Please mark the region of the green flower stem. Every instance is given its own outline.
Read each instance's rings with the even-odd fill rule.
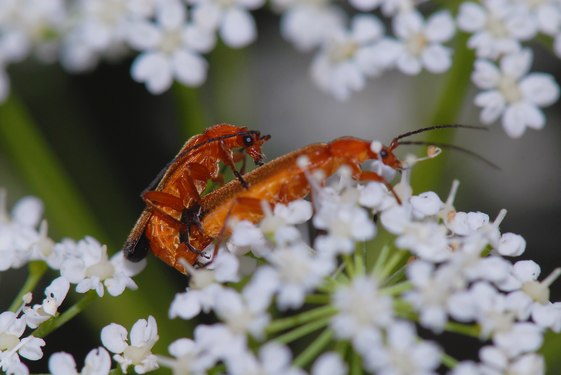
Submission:
[[[363,275],[365,274],[366,266],[365,261],[366,261],[364,248],[360,250],[356,249],[353,255],[354,259],[354,263],[355,275]]]
[[[380,290],[381,294],[392,296],[398,295],[406,291],[408,291],[412,289],[412,283],[409,281],[405,281],[400,283],[389,286],[382,289]]]
[[[305,297],[305,302],[311,304],[320,304],[325,305],[331,302],[331,298],[329,295],[321,294],[312,294]]]
[[[90,209],[53,151],[44,139],[37,126],[29,115],[23,104],[18,101],[15,94],[11,93],[8,99],[0,107],[0,147],[11,159],[19,172],[38,196],[42,199],[45,204],[50,228],[54,228],[59,235],[80,238],[87,234],[94,236],[102,242],[107,243],[107,237],[100,224],[93,217]]]
[[[470,76],[473,68],[474,56],[474,52],[466,47],[468,35],[459,31],[455,39],[454,54],[451,70],[447,73],[445,78],[433,113],[427,125],[451,124],[456,123],[458,118],[467,93],[470,86]],[[439,157],[427,162],[418,164],[412,174],[412,181],[411,185],[419,192],[426,191],[434,188],[442,175],[445,167],[446,158]],[[426,140],[429,141],[444,143],[452,143],[455,133],[454,129],[437,131],[426,133]]]
[[[175,82],[172,87],[172,91],[174,95],[176,104],[181,120],[181,133],[184,139],[187,139],[194,135],[202,133],[208,126],[213,125],[208,122],[200,97],[198,89],[185,86],[179,83]]]
[[[329,329],[325,329],[319,336],[315,338],[313,342],[307,346],[305,350],[302,352],[294,359],[293,364],[297,367],[303,367],[309,364],[322,350],[328,346],[331,340],[333,335],[333,331]]]
[[[444,329],[445,331],[458,334],[465,335],[476,338],[480,338],[480,329],[479,325],[475,324],[465,324],[453,322],[449,322],[445,324]],[[414,311],[412,306],[407,302],[403,300],[396,299],[394,302],[394,309],[396,313],[399,317],[413,321],[418,322],[419,320],[418,314]]]
[[[398,266],[403,262],[405,257],[408,253],[400,250],[396,250],[394,254],[388,260],[378,275],[379,279],[386,281],[385,279],[389,277],[393,273],[394,269]]]
[[[29,292],[33,291],[38,282],[39,282],[45,273],[48,268],[45,262],[39,261],[33,261],[28,264],[28,275],[26,280],[20,291],[13,301],[9,309],[9,311],[15,312],[19,309],[23,302],[23,296]]]
[[[271,334],[275,333],[318,319],[325,318],[325,317],[329,318],[337,312],[336,308],[330,305],[327,305],[309,310],[302,313],[285,318],[276,320],[270,323],[266,329],[266,334]]]
[[[480,329],[479,325],[475,324],[467,325],[469,324],[463,324],[452,322],[448,322],[444,328],[446,331],[469,336],[476,338],[480,338]]]
[[[318,319],[310,323],[301,326],[295,329],[277,337],[274,340],[283,344],[287,344],[296,340],[308,334],[326,326],[327,326],[331,319],[331,315],[329,317]]]
[[[346,272],[352,279],[354,277],[356,273],[354,264],[351,255],[346,254],[342,256],[343,262],[346,270]]]
[[[377,276],[381,274],[390,252],[390,246],[386,243],[382,248],[380,252],[378,257],[376,259],[373,269],[373,274]]]
[[[69,308],[63,313],[47,321],[42,324],[33,332],[33,336],[40,338],[44,338],[50,333],[59,328],[67,322],[83,311],[85,307],[89,305],[92,301],[98,298],[98,296],[95,290],[90,290],[75,304]]]
[[[442,353],[442,363],[447,367],[451,369],[457,366],[458,362],[456,359],[445,353]]]
[[[362,368],[362,359],[358,352],[357,352],[353,350],[352,353],[350,370],[350,374],[353,375],[362,375],[364,372]]]

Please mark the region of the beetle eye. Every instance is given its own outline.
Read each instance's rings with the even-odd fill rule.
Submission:
[[[252,137],[249,135],[243,137],[243,143],[245,147],[249,147],[253,145],[254,141],[253,137]]]
[[[388,154],[386,150],[381,150],[379,154],[382,157],[380,158],[385,158],[389,155]]]

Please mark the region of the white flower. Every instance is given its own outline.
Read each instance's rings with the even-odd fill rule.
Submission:
[[[130,345],[127,341],[128,332],[123,326],[113,323],[103,328],[101,332],[101,339],[104,346],[110,351],[114,353],[113,359],[118,362],[123,372],[126,373],[129,366],[134,364],[134,369],[137,373],[142,374],[158,368],[157,357],[151,353],[151,349],[158,339],[156,320],[150,315],[147,320],[143,319],[138,320],[133,326],[130,333]]]
[[[501,59],[499,68],[488,60],[477,60],[472,78],[476,85],[484,90],[475,97],[475,104],[483,108],[480,118],[483,123],[489,124],[501,117],[503,127],[510,137],[521,137],[527,127],[541,129],[545,124],[545,118],[540,108],[551,105],[559,99],[559,86],[550,75],[542,73],[528,73],[532,62],[532,52],[528,49],[524,49],[518,52],[508,55]]]
[[[479,354],[482,361],[481,368],[482,373],[487,374],[506,374],[529,375],[542,375],[545,373],[545,369],[543,357],[537,354],[533,353],[526,354],[518,357],[510,358],[504,352],[497,348],[488,346],[481,349]]]
[[[281,20],[281,33],[283,37],[294,44],[300,51],[308,51],[321,45],[322,41],[326,38],[330,31],[336,28],[341,28],[343,24],[342,12],[337,8],[331,5],[329,0],[312,1],[288,1],[284,4],[285,1],[278,0],[272,2],[277,6],[282,8],[283,12]]]
[[[522,236],[512,233],[505,233],[500,237],[498,248],[496,249],[499,254],[503,256],[519,256],[523,254],[526,246],[526,241]]]
[[[380,6],[382,13],[386,16],[392,16],[397,13],[401,13],[405,12],[410,11],[415,7],[415,2],[412,0],[350,0],[351,5],[361,11],[370,11]]]
[[[65,257],[60,266],[61,274],[72,283],[77,284],[76,291],[83,294],[89,290],[95,290],[100,297],[104,295],[104,285],[112,296],[120,295],[126,288],[133,289],[137,287],[131,277],[139,273],[144,267],[146,262],[133,263],[124,259],[122,252],[118,252],[110,259],[108,258],[106,245],[102,246],[92,237],[86,237],[85,239],[78,242],[74,247],[70,246],[65,250],[61,251],[69,251],[61,256]]]
[[[396,240],[396,246],[409,250],[419,258],[435,262],[440,262],[449,258],[452,254],[448,247],[448,240],[446,234],[446,227],[432,222],[423,223],[419,222],[414,222],[406,226],[401,234]]]
[[[81,374],[86,375],[107,375],[111,369],[111,359],[109,353],[102,347],[91,350],[86,357],[85,360],[84,366],[80,372],[77,371],[74,358],[69,353],[60,352],[52,354],[49,359],[49,371],[54,375],[77,375]]]
[[[215,0],[194,0],[193,18],[196,25],[212,32],[219,30],[220,35],[225,44],[231,47],[236,48],[244,47],[255,40],[257,33],[254,19],[248,10],[253,10],[263,6],[265,0],[234,0],[226,2]]]
[[[260,267],[244,290],[244,294],[249,293],[249,289],[255,291],[255,297],[251,295],[252,303],[259,304],[266,304],[273,294],[277,293],[277,304],[280,309],[298,308],[303,304],[306,294],[320,284],[324,277],[332,271],[334,266],[331,260],[324,257],[311,255],[308,247],[302,243],[297,243],[290,246],[277,248],[266,257],[270,264]]]
[[[321,49],[314,59],[311,68],[312,78],[323,90],[332,94],[339,100],[348,98],[351,92],[363,89],[367,77],[377,75],[391,65],[396,47],[389,39],[383,38],[384,30],[382,23],[375,17],[370,15],[358,15],[353,18],[350,30],[346,30],[342,27],[334,27],[325,38]]]
[[[433,73],[441,73],[447,71],[451,65],[451,50],[441,44],[453,38],[455,30],[454,22],[449,12],[444,11],[434,14],[425,22],[421,14],[416,11],[411,11],[398,14],[394,19],[393,29],[396,36],[400,42],[400,47],[396,57],[395,63],[399,70],[406,74],[415,75],[419,73],[424,68]]]
[[[436,215],[444,208],[444,204],[441,200],[436,193],[428,191],[417,196],[412,196],[409,201],[413,210],[413,216],[418,219],[422,219],[427,216],[431,216]]]
[[[347,206],[343,203],[330,206],[323,204],[312,220],[316,228],[326,230],[327,234],[318,237],[316,241],[316,247],[320,254],[336,255],[341,253],[348,254],[353,251],[355,241],[365,241],[373,238],[376,232],[376,228],[373,223],[366,210],[357,206]]]
[[[32,308],[24,307],[25,320],[27,325],[32,329],[37,328],[40,324],[56,315],[58,307],[62,304],[68,292],[70,284],[67,279],[61,276],[53,280],[49,286],[45,290],[45,295],[46,297],[41,304],[35,304]]]
[[[558,32],[561,26],[561,3],[556,0],[543,0],[539,1],[527,0],[516,0],[516,5],[521,13],[525,14],[528,20],[527,22],[531,22],[535,24],[534,28],[548,35],[553,36]]]
[[[43,354],[41,347],[45,345],[45,340],[31,336],[20,338],[24,333],[26,326],[25,320],[17,317],[15,313],[11,312],[4,312],[0,314],[0,369],[5,372],[10,373],[27,373],[27,368],[21,363],[20,356],[27,359],[35,361],[41,359]]]
[[[442,331],[448,319],[447,314],[449,299],[454,290],[458,287],[462,285],[462,278],[453,267],[441,267],[436,269],[434,265],[425,261],[417,260],[408,266],[406,272],[408,280],[411,282],[414,288],[404,294],[404,299],[408,301],[416,311],[420,312],[420,322],[424,327],[429,328],[436,332]]]
[[[351,285],[338,287],[332,298],[332,304],[339,311],[331,320],[331,327],[333,328],[335,336],[341,339],[348,339],[352,340],[353,345],[356,350],[363,354],[373,345],[377,343],[381,340],[380,330],[392,323],[394,316],[392,299],[388,296],[385,296],[380,293],[378,283],[374,277],[368,276],[360,276],[353,278]]]
[[[47,62],[53,61],[55,47],[54,38],[48,36],[55,35],[62,31],[66,18],[64,1],[56,0],[37,2],[31,1],[3,1],[0,10],[3,14],[0,18],[1,29],[0,36],[0,64],[6,64],[12,62],[18,62],[28,57],[32,51],[36,52],[37,57]]]
[[[244,299],[242,295],[229,288],[223,288],[214,295],[215,300],[213,308],[218,318],[227,325],[233,334],[240,334],[244,335],[248,333],[259,339],[263,339],[264,330],[270,320],[269,315],[263,307],[252,303]]]
[[[478,230],[483,226],[489,223],[489,215],[479,212],[459,212],[451,211],[447,216],[446,224],[449,230],[458,235],[464,236],[469,235],[474,233]]]
[[[43,210],[43,205],[41,201],[34,197],[25,197],[19,200],[14,206],[10,215],[8,215],[6,205],[6,192],[0,188],[0,272],[12,268],[18,268],[24,265],[30,260],[41,259],[36,249],[45,246],[46,253],[50,251],[49,247],[52,246],[52,241],[46,237],[46,224],[41,225],[39,232],[36,228],[41,220]]]
[[[527,13],[518,8],[513,6],[514,1],[508,0],[484,0],[483,6],[472,2],[465,2],[461,4],[457,20],[459,28],[469,33],[473,33],[468,42],[468,46],[475,49],[478,57],[493,59],[497,59],[503,55],[513,53],[520,49],[520,45],[519,41],[531,39],[537,32],[536,24],[532,22]]]
[[[172,370],[173,374],[185,374],[202,375],[207,373],[207,369],[215,363],[212,361],[208,362],[195,341],[185,338],[181,338],[171,343],[168,348],[169,353],[174,357],[174,359],[162,357],[158,357],[158,362],[163,366],[168,367]]]
[[[305,375],[304,371],[291,366],[291,354],[288,348],[278,343],[272,342],[264,345],[260,348],[258,357],[249,352],[245,352],[241,355],[237,357],[231,357],[227,363],[228,372],[234,375]]]
[[[324,374],[339,375],[343,375],[348,373],[348,367],[339,354],[335,352],[328,352],[323,354],[318,358],[315,361],[312,367],[311,375],[320,375]]]
[[[78,21],[69,22],[69,30],[64,33],[62,40],[61,57],[61,65],[71,72],[79,72],[93,68],[97,63],[100,57],[110,57],[121,56],[127,52],[127,34],[132,22],[152,16],[155,0],[138,0],[134,1],[122,0],[106,0],[102,1],[80,0],[72,3],[70,10],[73,18]]]
[[[216,300],[216,296],[222,289],[220,282],[234,282],[239,280],[238,270],[239,266],[239,261],[237,257],[226,250],[221,249],[216,256],[215,260],[208,268],[200,269],[189,269],[191,280],[190,285],[185,292],[176,294],[169,311],[170,318],[179,317],[183,319],[191,319],[201,312],[208,313],[213,307]]]
[[[390,325],[387,330],[387,344],[373,347],[366,353],[363,353],[363,359],[366,369],[377,373],[384,374],[406,375],[411,374],[433,374],[440,364],[441,358],[441,351],[434,343],[421,340],[417,337],[414,326],[410,322],[400,321]]]
[[[522,354],[537,351],[541,346],[543,342],[543,336],[542,329],[538,326],[534,324],[525,322],[525,323],[515,323],[510,330],[498,332],[493,336],[493,341],[495,345],[512,358]]]
[[[143,52],[135,60],[131,68],[131,73],[134,79],[139,82],[145,82],[149,91],[156,94],[166,91],[171,85],[174,79],[188,86],[198,86],[206,80],[207,63],[198,53],[207,52],[214,46],[215,41],[212,33],[201,27],[187,23],[186,7],[178,0],[159,0],[157,9],[155,23],[145,20],[141,20],[131,23],[128,32],[129,43],[135,48]]]

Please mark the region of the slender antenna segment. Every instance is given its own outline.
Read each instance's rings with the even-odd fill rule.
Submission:
[[[408,132],[399,135],[392,140],[392,144],[400,139],[413,135],[429,131],[443,129],[458,128],[462,128],[480,130],[488,130],[488,127],[484,126],[471,125],[455,124],[448,124],[446,125],[437,125],[423,128]]]
[[[501,168],[487,159],[476,153],[468,149],[456,145],[444,143],[437,142],[417,141],[405,141],[401,142],[398,142],[397,145],[422,145],[431,146],[431,145],[443,148],[447,148],[463,152],[481,161],[495,169],[500,170]]]

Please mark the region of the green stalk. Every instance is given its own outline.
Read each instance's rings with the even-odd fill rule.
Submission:
[[[355,269],[352,257],[351,256],[351,255],[346,254],[342,256],[344,267],[345,265],[346,273],[350,276],[351,280],[354,276],[355,274]]]
[[[312,304],[320,304],[324,305],[329,303],[331,301],[331,297],[329,295],[319,294],[310,294],[312,295],[307,295],[305,298],[305,303]]]
[[[352,352],[350,374],[353,375],[361,375],[364,373],[362,367],[362,360],[361,356],[357,352],[353,350]]]
[[[20,291],[13,301],[9,309],[9,311],[15,312],[19,309],[23,302],[23,296],[29,292],[33,291],[38,282],[39,282],[45,273],[48,268],[46,263],[39,261],[33,261],[28,264],[28,275],[26,280]]]
[[[442,353],[442,363],[447,367],[451,369],[457,366],[458,362],[456,359],[445,353]]]
[[[43,201],[46,207],[47,217],[51,228],[55,228],[60,235],[80,238],[87,234],[95,237],[106,244],[107,238],[101,226],[93,217],[90,209],[66,172],[62,164],[45,140],[24,106],[13,94],[0,107],[0,146],[12,160],[16,167],[28,184]]]
[[[408,291],[412,289],[412,283],[409,281],[405,281],[398,284],[392,285],[381,289],[380,293],[384,295],[396,296],[406,291]]]
[[[467,93],[470,86],[470,77],[475,57],[473,51],[466,47],[468,35],[460,32],[455,38],[454,55],[451,69],[447,74],[445,78],[432,116],[427,125],[454,124],[458,118]],[[440,181],[440,177],[442,176],[447,158],[441,156],[432,160],[423,163],[419,163],[412,174],[412,181],[411,186],[414,186],[416,191],[426,191],[434,188],[436,182]],[[455,133],[453,129],[430,132],[426,133],[426,140],[435,142],[446,143],[452,143]]]
[[[273,339],[278,342],[283,344],[287,344],[296,340],[308,334],[326,326],[327,326],[331,319],[330,315],[328,318],[318,319],[313,322],[307,324],[288,332]]]
[[[392,273],[395,268],[402,262],[403,262],[403,258],[407,255],[407,252],[399,250],[397,250],[389,259],[386,263],[383,268],[378,275],[379,279],[384,281],[384,284],[387,280],[385,279],[388,278]]]
[[[297,367],[303,367],[310,363],[324,348],[328,346],[332,338],[333,334],[332,330],[326,328],[319,336],[315,338],[313,342],[307,346],[305,350],[302,352],[294,359],[293,364]]]
[[[83,311],[85,307],[89,305],[92,301],[98,298],[97,294],[95,290],[90,290],[77,302],[63,313],[47,321],[42,324],[33,332],[33,336],[41,338],[45,337],[50,333],[59,328],[67,322]]]
[[[268,334],[272,334],[278,332],[318,319],[325,318],[325,317],[329,318],[337,312],[336,308],[330,305],[327,305],[309,310],[302,313],[285,318],[281,319],[275,320],[269,324],[265,331]]]
[[[181,121],[180,127],[183,138],[187,139],[194,135],[202,133],[210,124],[205,113],[204,108],[200,99],[200,89],[188,87],[176,82],[172,87],[172,91],[174,95],[176,104]]]

